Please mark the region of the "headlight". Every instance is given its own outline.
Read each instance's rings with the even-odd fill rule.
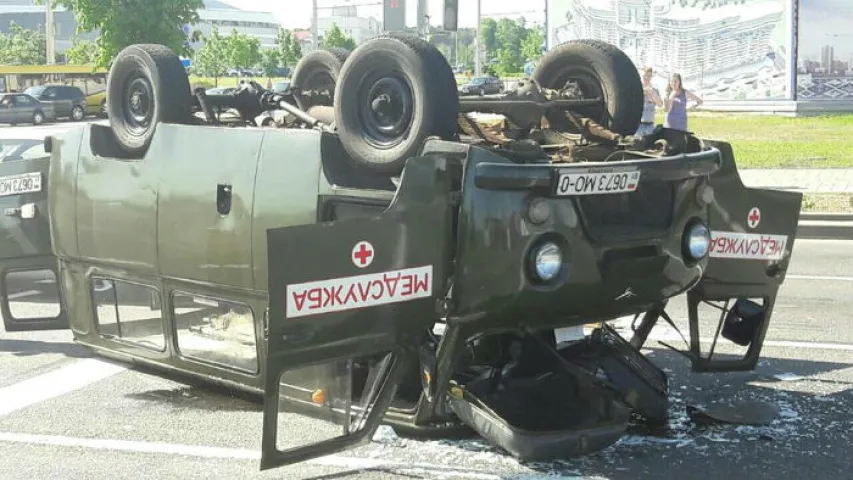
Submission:
[[[711,238],[709,229],[703,223],[696,222],[686,230],[684,240],[684,254],[694,261],[703,259],[708,254],[710,246]]]
[[[537,277],[543,281],[549,281],[555,278],[559,273],[561,269],[563,259],[561,249],[554,243],[548,242],[543,244],[534,250],[534,271]]]

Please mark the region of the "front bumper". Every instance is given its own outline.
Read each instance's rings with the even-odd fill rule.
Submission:
[[[453,287],[448,305],[448,323],[479,333],[514,329],[521,323],[542,328],[583,324],[639,312],[692,287],[700,279],[708,258],[695,261],[684,253],[683,233],[696,222],[708,223],[708,205],[700,191],[707,188],[707,178],[722,165],[718,150],[648,160],[558,165],[548,164],[517,164],[479,148],[469,149],[459,213]],[[641,172],[636,189],[630,192],[587,196],[557,195],[557,184],[562,174],[592,170],[625,169]],[[560,245],[564,260],[558,277],[550,282],[537,281],[530,268],[530,253],[545,241]],[[545,220],[529,213],[535,202],[540,214],[546,209]]]

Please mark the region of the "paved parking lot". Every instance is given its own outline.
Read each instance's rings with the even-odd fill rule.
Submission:
[[[479,439],[449,440],[419,440],[386,435],[358,449],[267,472],[258,472],[262,420],[260,400],[174,379],[91,356],[89,351],[73,342],[70,332],[0,333],[0,444],[6,452],[0,462],[0,479],[183,478],[397,478],[498,479],[581,478],[635,479],[642,478],[714,479],[721,478],[850,478],[853,470],[853,328],[853,241],[797,240],[788,280],[782,288],[761,363],[756,371],[718,375],[690,373],[686,359],[650,340],[650,357],[670,375],[671,400],[669,429],[664,432],[632,432],[613,446],[585,458],[523,464]],[[780,410],[774,423],[767,427],[727,426],[700,427],[686,415],[686,405],[702,405],[731,398],[765,400]],[[65,123],[38,127],[0,127],[0,138],[58,133],[77,125]],[[283,427],[285,441],[295,443],[316,433],[315,425],[305,418],[294,418]],[[674,332],[660,325],[653,338],[683,347]],[[675,299],[670,312],[678,324],[685,325],[684,299]],[[705,332],[714,330],[711,317],[702,325]]]

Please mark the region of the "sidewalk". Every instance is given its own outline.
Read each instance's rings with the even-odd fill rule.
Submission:
[[[748,187],[757,187],[820,193],[846,193],[853,194],[853,169],[847,168],[804,168],[802,169],[739,169],[739,174],[744,184]]]

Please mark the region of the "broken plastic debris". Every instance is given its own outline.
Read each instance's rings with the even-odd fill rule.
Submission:
[[[804,378],[802,376],[791,373],[779,373],[781,374],[776,374],[772,377],[780,381],[796,381],[801,380]]]
[[[688,415],[694,423],[702,425],[717,423],[723,423],[764,426],[771,424],[779,413],[779,408],[767,402],[759,401],[740,401],[742,402],[712,404],[706,408],[689,405],[686,407]]]
[[[390,444],[396,442],[399,438],[394,430],[391,426],[387,425],[380,425],[374,434],[373,439],[374,442],[385,444]]]

